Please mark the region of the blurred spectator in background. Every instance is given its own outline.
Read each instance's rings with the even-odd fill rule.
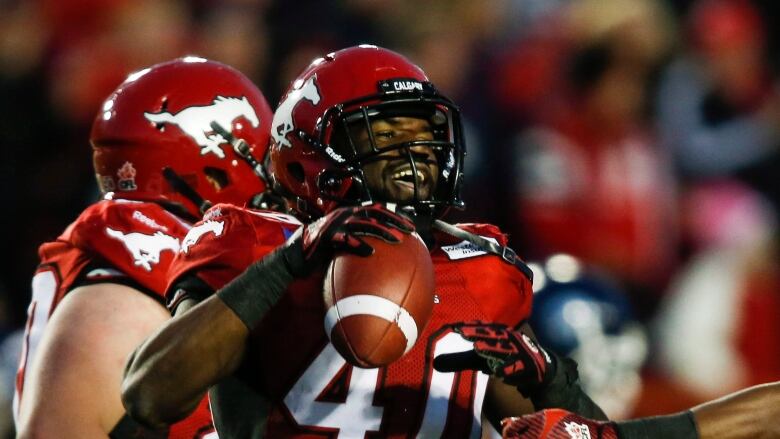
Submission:
[[[747,386],[779,379],[780,375],[780,269],[777,250],[777,214],[765,198],[742,183],[732,180],[715,182],[700,186],[688,193],[684,202],[686,233],[697,250],[686,265],[681,267],[672,284],[668,296],[659,311],[656,323],[656,340],[659,356],[656,365],[701,402]]]
[[[57,51],[51,61],[50,74],[52,104],[62,117],[75,125],[88,125],[101,102],[126,76],[128,72],[175,57],[185,50],[189,41],[189,12],[186,2],[175,0],[112,0],[95,9],[103,13],[93,19],[97,22],[92,31],[73,39],[68,27],[60,35],[55,34],[53,44]],[[52,22],[59,23],[71,13],[78,13],[61,7],[60,16],[51,17]],[[82,0],[71,3],[73,7],[87,7],[90,1]],[[77,19],[72,21],[74,27],[81,22]]]
[[[60,160],[64,165],[59,168],[77,167],[79,163],[70,157],[60,141],[67,129],[57,116],[49,104],[46,69],[49,29],[45,24],[38,2],[0,0],[0,182],[6,214],[0,216],[0,247],[13,250],[13,257],[5,258],[7,262],[0,266],[0,282],[5,283],[10,293],[5,298],[12,309],[11,318],[14,325],[22,325],[26,301],[29,296],[29,276],[37,258],[35,240],[48,229],[53,233],[63,225],[63,215],[70,211],[66,203],[51,194],[56,193],[64,198],[63,190],[51,190],[53,181],[45,179],[40,164],[48,160]],[[53,179],[55,186],[77,185],[80,191],[89,186],[90,175],[66,174],[64,180]]]
[[[559,16],[557,26],[547,26],[549,30],[563,36],[542,39],[544,45],[556,40],[567,45],[556,50],[565,54],[559,65],[550,67],[562,73],[552,84],[546,74],[535,76],[550,87],[544,99],[534,96],[533,106],[525,112],[533,125],[519,134],[515,152],[515,227],[529,247],[528,252],[540,258],[562,250],[616,275],[630,289],[633,301],[646,306],[657,298],[673,267],[676,249],[675,180],[663,151],[656,144],[655,134],[647,113],[653,75],[669,51],[672,37],[668,13],[658,2],[642,0],[586,0],[572,3]],[[528,50],[533,58],[541,55]]]
[[[414,8],[404,8],[386,25],[396,28],[404,27],[406,31],[398,39],[399,50],[418,62],[438,88],[457,102],[462,110],[468,152],[465,163],[464,197],[469,199],[469,208],[464,212],[450,212],[450,221],[485,221],[485,212],[489,222],[502,219],[496,213],[503,210],[499,176],[504,158],[501,153],[500,144],[505,141],[505,133],[495,128],[493,101],[489,97],[488,88],[492,81],[488,68],[493,48],[500,44],[511,26],[513,17],[508,13],[511,2],[507,0],[490,0],[479,2],[467,0],[451,0],[426,3],[425,12],[421,14]]]
[[[197,52],[207,58],[233,66],[259,84],[266,82],[266,73],[269,66],[271,45],[268,29],[263,19],[269,6],[267,1],[241,0],[233,0],[225,2],[210,2],[195,13],[196,20],[193,32],[200,37],[197,42]]]
[[[13,437],[14,431],[11,414],[15,385],[15,378],[21,351],[23,335],[22,329],[14,327],[9,315],[10,310],[7,305],[8,291],[0,281],[0,438],[6,438]]]
[[[685,23],[684,50],[665,72],[659,88],[657,117],[659,130],[664,144],[672,152],[677,166],[685,178],[696,181],[706,178],[732,176],[756,166],[771,156],[776,155],[780,123],[780,96],[768,62],[765,24],[755,7],[746,0],[703,0],[694,4]]]
[[[24,335],[24,331],[20,328],[10,333],[0,340],[0,414],[0,437],[5,438],[14,437],[14,428],[12,416],[11,417],[16,372],[21,354]]]

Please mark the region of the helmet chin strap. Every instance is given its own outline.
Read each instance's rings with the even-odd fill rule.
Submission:
[[[438,219],[433,221],[433,228],[447,234],[469,242],[486,252],[500,257],[507,263],[513,265],[517,268],[533,283],[533,272],[528,265],[523,262],[510,247],[501,245],[491,241],[483,237],[464,230]]]
[[[429,209],[419,206],[417,207],[409,205],[400,205],[397,209],[398,213],[400,213],[412,220],[415,225],[415,230],[425,243],[430,250],[435,244],[435,240],[433,235],[433,231],[435,218],[432,212],[428,211]]]
[[[165,167],[162,171],[164,177],[174,190],[178,192],[197,206],[201,215],[212,206],[212,203],[202,197],[182,178],[170,167]]]

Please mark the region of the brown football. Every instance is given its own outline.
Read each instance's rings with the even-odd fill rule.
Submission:
[[[401,243],[391,244],[374,237],[363,237],[374,249],[374,253],[367,257],[344,253],[337,254],[328,266],[323,287],[323,293],[326,307],[325,328],[334,347],[350,364],[364,368],[382,367],[398,359],[412,348],[430,318],[433,306],[434,286],[434,270],[428,249],[417,234],[404,235]]]

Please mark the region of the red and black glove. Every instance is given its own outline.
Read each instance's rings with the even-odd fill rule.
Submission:
[[[451,325],[453,330],[467,340],[474,342],[473,350],[469,351],[439,355],[434,360],[434,369],[443,372],[453,372],[463,370],[478,370],[502,379],[506,383],[516,387],[525,397],[530,397],[533,392],[546,386],[555,375],[556,361],[529,336],[518,329],[513,329],[506,325],[493,323],[469,322]]]
[[[503,439],[618,439],[618,434],[615,422],[605,422],[588,419],[562,409],[548,409],[524,416],[502,419]]]
[[[312,223],[304,226],[288,239],[285,252],[290,272],[297,277],[305,276],[315,268],[327,262],[335,252],[344,251],[363,256],[370,256],[374,250],[362,237],[369,236],[381,239],[390,243],[398,243],[404,235],[414,232],[414,225],[410,220],[381,204],[376,203],[364,206],[341,207],[320,218]]]

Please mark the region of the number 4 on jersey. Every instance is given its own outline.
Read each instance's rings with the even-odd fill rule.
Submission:
[[[367,432],[379,432],[384,408],[372,405],[380,369],[364,369],[353,367],[345,385],[348,387],[345,402],[333,402],[317,400],[332,384],[348,365],[331,344],[328,344],[298,380],[283,400],[295,420],[299,425],[340,432],[338,438],[363,438]],[[444,430],[447,419],[447,411],[454,387],[456,373],[442,373],[434,370],[430,382],[424,416],[417,437],[439,437]],[[469,350],[473,345],[455,333],[448,333],[434,344],[434,355]],[[479,437],[481,430],[480,426],[481,408],[488,377],[480,372],[477,376],[471,437]]]

